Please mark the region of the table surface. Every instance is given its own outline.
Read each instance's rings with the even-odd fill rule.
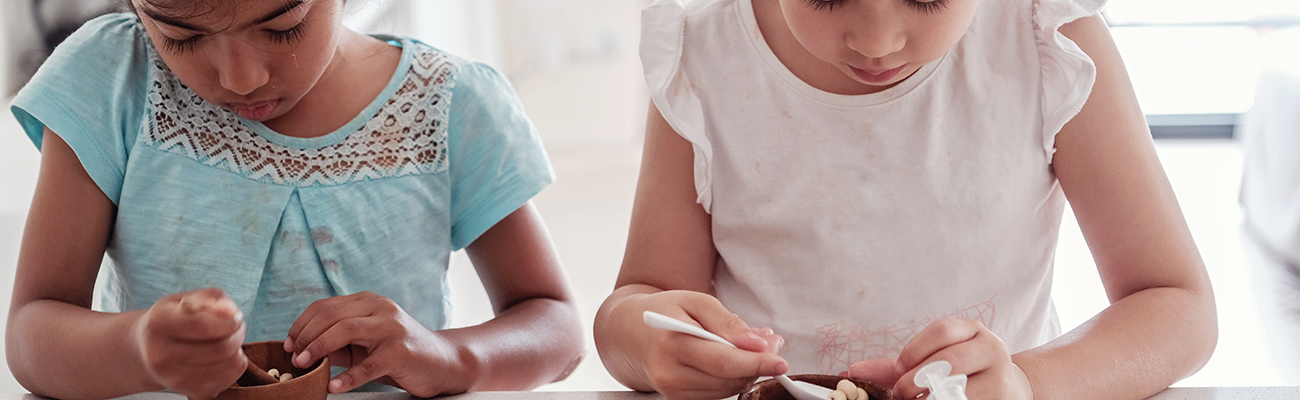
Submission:
[[[1214,388],[1171,388],[1148,399],[1151,400],[1216,400],[1300,398],[1300,387],[1216,387]],[[444,397],[449,400],[660,400],[664,397],[654,393],[644,393],[628,391],[582,392],[542,392],[480,392]],[[404,393],[347,393],[329,396],[329,400],[402,400],[419,399]],[[139,394],[121,398],[120,400],[182,400],[186,397],[174,394],[156,392]],[[41,400],[45,398],[28,394],[0,394],[0,400]]]

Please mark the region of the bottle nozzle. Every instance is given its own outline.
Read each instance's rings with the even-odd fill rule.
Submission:
[[[952,367],[947,361],[936,361],[922,367],[914,377],[914,383],[918,386],[930,389],[929,400],[968,400],[965,394],[965,388],[967,381],[967,376],[962,374],[950,375]]]

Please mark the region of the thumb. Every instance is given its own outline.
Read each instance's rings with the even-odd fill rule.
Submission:
[[[717,306],[694,310],[687,310],[688,314],[707,331],[714,333],[741,349],[754,352],[762,352],[768,349],[770,343],[747,325],[738,315],[731,313],[719,305]]]
[[[882,358],[878,358],[869,360],[858,362],[851,365],[848,372],[848,376],[854,378],[872,382],[884,387],[893,387],[898,380],[902,375],[895,367],[896,362],[894,359]]]

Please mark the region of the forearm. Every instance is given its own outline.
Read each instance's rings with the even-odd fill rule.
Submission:
[[[1013,361],[1025,371],[1037,399],[1070,399],[1074,398],[1139,399],[1148,397],[1200,369],[1209,358],[1217,342],[1217,325],[1213,296],[1208,285],[1199,288],[1160,287],[1141,290],[1116,301],[1096,316],[1070,332],[1042,346],[1013,355]]]
[[[70,304],[52,300],[37,300],[25,304],[11,312],[6,334],[6,350],[8,365],[15,378],[27,389],[37,395],[66,399],[98,399],[118,397],[134,393],[161,390],[162,386],[152,381],[143,367],[133,327],[142,315],[142,311],[123,313],[100,313]]]
[[[646,330],[631,328],[643,326],[642,314],[647,308],[639,304],[635,299],[646,294],[659,292],[659,289],[646,285],[633,284],[619,287],[606,300],[598,311],[594,324],[594,338],[601,360],[609,373],[620,383],[634,390],[643,391],[654,391],[645,370],[644,363],[643,344],[648,338],[640,337]]]
[[[467,384],[466,390],[528,390],[544,384],[564,379],[580,363],[584,352],[580,319],[575,303],[546,298],[535,298],[521,302],[500,313],[494,318],[480,325],[436,332],[456,348],[456,359]]]

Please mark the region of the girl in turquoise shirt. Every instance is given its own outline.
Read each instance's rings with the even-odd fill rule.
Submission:
[[[246,341],[283,340],[301,367],[327,356],[336,367],[350,367],[329,382],[331,393],[348,391],[375,380],[423,397],[474,390],[520,390],[561,379],[578,363],[582,350],[578,313],[560,265],[530,198],[554,179],[537,134],[507,82],[493,70],[405,38],[363,36],[340,25],[343,0],[207,1],[131,0],[134,13],[108,15],[90,22],[62,44],[14,100],[13,111],[42,155],[39,181],[21,248],[6,339],[9,367],[18,381],[35,394],[60,398],[106,398],[162,389],[192,396],[212,396],[233,383],[246,367],[239,346]],[[491,299],[497,317],[478,326],[447,330],[446,273],[450,252],[466,249]],[[104,254],[109,256],[103,312],[91,311],[92,293]],[[188,314],[181,300],[210,305]]]

